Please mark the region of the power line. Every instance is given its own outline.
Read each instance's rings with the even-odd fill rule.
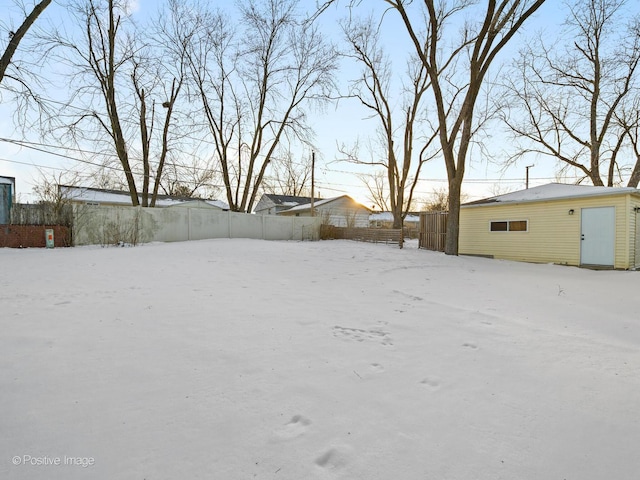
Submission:
[[[33,163],[19,161],[2,158],[0,158],[0,161],[11,163],[24,165],[34,167],[46,169],[59,170],[63,171],[67,171],[69,170],[61,167],[57,167],[41,165]]]
[[[51,152],[26,145],[22,145],[18,142],[10,142],[29,148],[59,156],[66,159],[83,163],[96,167],[114,170],[122,172],[122,168],[105,165]],[[523,179],[506,179],[494,178],[492,179],[465,179],[464,181],[468,183],[480,184],[511,183],[523,183]],[[0,161],[16,164],[39,168],[62,171],[70,171],[67,168],[45,165],[3,158],[0,158]],[[319,181],[317,184],[328,190],[341,191],[345,191],[340,189],[330,188],[329,185],[335,187],[362,188],[366,185],[357,185],[323,181]],[[448,179],[429,178],[423,179],[420,182],[447,183]],[[536,177],[529,179],[533,181],[552,181],[557,179],[554,177]],[[186,167],[173,163],[172,167],[192,168],[205,171],[205,168],[193,166]],[[329,173],[342,173],[354,175],[354,172],[332,171]],[[424,191],[417,191],[413,193],[426,194],[431,193]],[[222,185],[213,185],[219,188],[225,187]],[[574,181],[579,177],[569,177]],[[0,142],[7,140],[0,138]]]
[[[94,152],[86,150],[61,147],[55,145],[45,144],[23,140],[0,138],[0,142],[10,143],[25,148],[41,152],[68,160],[86,164],[96,167],[110,170],[114,170],[120,173],[131,173],[135,174],[138,172],[132,171],[128,171],[119,166],[112,166],[107,164],[97,163],[48,150],[38,147],[42,146],[54,149],[58,148],[96,155],[109,156],[117,159],[118,155],[100,152]],[[205,172],[214,171],[219,174],[221,172],[194,165],[187,166],[181,165],[175,162],[166,162],[164,163],[176,169],[182,168],[187,169],[192,169]],[[38,165],[6,159],[3,160],[7,162],[16,163],[27,165],[38,166]],[[55,167],[39,166],[43,168],[53,168]],[[155,178],[152,174],[150,178]]]
[[[118,158],[116,154],[54,145],[15,139],[0,138],[0,141],[10,143],[69,160],[122,173],[129,173],[138,174],[134,171],[126,171],[120,166],[116,167],[98,163],[47,150],[39,147],[46,147],[52,149],[62,149],[90,155]],[[466,178],[463,182],[480,184],[501,183],[523,183],[522,179],[484,178]],[[96,111],[56,100],[42,97],[44,101],[70,108],[84,114],[92,114]],[[199,171],[221,173],[220,170],[193,165],[189,166],[180,165],[175,162],[166,162],[176,169],[187,168]],[[342,174],[356,176],[364,174],[346,170],[330,169],[326,168],[320,170],[325,174]],[[180,135],[184,138],[209,145],[216,146],[214,142],[200,138],[192,137],[188,135]],[[288,161],[293,165],[309,168],[308,164],[278,157],[271,157],[271,160]],[[422,182],[426,181],[440,183],[449,182],[445,179],[432,178],[419,180]],[[531,178],[531,180],[556,180],[551,177],[543,178]],[[333,185],[357,188],[355,185],[335,184]],[[132,120],[124,117],[123,122],[134,124]],[[42,166],[39,168],[55,168]]]
[[[97,110],[77,106],[73,104],[60,101],[40,96],[39,99],[45,102],[76,110],[79,114],[88,115],[95,115]],[[195,142],[202,143],[215,147],[218,145],[214,142],[201,137],[195,137],[184,134],[178,136]],[[134,121],[127,117],[123,117],[121,121],[130,125],[139,126],[138,122]],[[206,129],[210,128],[205,124],[197,124],[193,124],[199,128]],[[107,155],[107,154],[87,151],[89,153],[99,155]],[[283,160],[285,159],[271,157],[274,159]],[[61,148],[63,147],[51,146],[54,148]],[[297,165],[303,166],[303,164],[297,163]],[[0,86],[0,90],[2,90],[3,86]],[[108,154],[108,155],[117,156],[113,154]]]

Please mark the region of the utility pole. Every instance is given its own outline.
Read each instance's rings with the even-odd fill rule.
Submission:
[[[314,201],[315,193],[314,188],[315,180],[314,176],[315,172],[315,151],[312,151],[312,162],[311,183],[311,217],[315,216],[314,207]]]
[[[535,165],[530,165],[525,167],[526,169],[526,180],[525,185],[527,190],[529,187],[529,169]]]

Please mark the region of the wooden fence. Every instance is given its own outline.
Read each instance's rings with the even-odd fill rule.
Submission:
[[[26,248],[31,247],[46,247],[45,232],[49,229],[54,230],[54,243],[56,247],[72,245],[73,208],[69,205],[62,205],[50,203],[40,203],[38,204],[13,204],[9,212],[9,223],[0,225],[0,247]]]
[[[322,240],[335,239],[347,239],[375,243],[396,243],[402,248],[404,239],[402,229],[366,228],[359,228],[337,227],[330,225],[321,225],[320,232],[320,237]]]
[[[67,204],[48,203],[28,204],[14,204],[11,209],[10,214],[10,224],[15,225],[63,225],[69,227],[73,225],[73,210],[71,205]]]
[[[422,212],[420,215],[420,223],[419,248],[422,248],[435,251],[444,251],[446,242],[446,229],[448,213],[446,212]]]

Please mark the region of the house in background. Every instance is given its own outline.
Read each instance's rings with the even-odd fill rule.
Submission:
[[[314,216],[321,217],[323,224],[332,225],[338,227],[350,227],[365,228],[369,226],[369,217],[371,213],[370,209],[362,205],[347,195],[337,197],[318,201],[314,201]],[[311,203],[296,206],[279,212],[278,215],[291,216],[312,216]]]
[[[129,192],[123,191],[83,187],[59,185],[58,187],[61,196],[65,199],[74,204],[95,205],[112,205],[131,206],[131,197]],[[164,207],[179,206],[195,208],[215,208],[221,210],[229,210],[229,206],[223,201],[211,199],[197,199],[186,197],[180,197],[164,195],[157,195],[156,207]],[[139,200],[142,201],[142,195],[139,193]]]
[[[640,268],[640,190],[633,188],[621,188],[568,185],[554,183],[468,203],[461,206],[460,217],[459,253],[539,263],[552,263],[579,266],[624,269]]]
[[[254,213],[264,215],[275,215],[283,211],[296,206],[310,204],[312,198],[310,197],[283,195],[269,194],[263,194],[258,203],[254,209]],[[315,198],[314,201],[317,202],[323,200],[320,198]]]

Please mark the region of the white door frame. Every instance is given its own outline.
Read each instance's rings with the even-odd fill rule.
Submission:
[[[583,265],[614,266],[615,262],[615,206],[581,208],[581,241],[580,264]]]

